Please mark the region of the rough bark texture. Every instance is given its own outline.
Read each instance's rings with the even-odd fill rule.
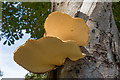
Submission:
[[[66,61],[63,65],[55,70],[50,72],[48,76],[50,78],[114,78],[118,77],[120,69],[119,70],[120,62],[119,64],[120,58],[120,45],[119,41],[120,39],[118,30],[115,24],[112,12],[112,7],[111,9],[112,3],[104,2],[97,2],[95,7],[91,15],[89,16],[88,16],[79,11],[83,3],[81,2],[70,2],[70,0],[64,0],[64,2],[61,1],[52,3],[52,11],[58,11],[66,13],[72,16],[72,17],[76,17],[83,18],[86,22],[90,29],[89,34],[89,45],[86,47],[81,47],[83,52],[88,55],[86,57],[75,62],[71,61],[68,58]]]

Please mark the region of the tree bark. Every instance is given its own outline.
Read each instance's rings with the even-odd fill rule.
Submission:
[[[73,17],[76,17],[81,18],[85,20],[90,30],[89,33],[89,45],[85,47],[80,47],[85,54],[87,54],[88,55],[84,58],[74,62],[67,59],[65,63],[60,67],[53,71],[49,72],[48,77],[49,78],[118,78],[118,77],[120,78],[119,74],[120,70],[119,65],[120,67],[120,44],[119,39],[120,41],[119,33],[114,20],[112,10],[112,3],[108,2],[88,2],[90,3],[84,2],[72,2],[69,0],[61,0],[58,2],[52,2],[52,11],[58,11],[69,14],[70,15]]]

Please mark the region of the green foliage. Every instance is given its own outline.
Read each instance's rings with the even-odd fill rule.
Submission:
[[[23,31],[24,30],[25,32],[30,34],[31,36],[31,38],[38,39],[42,37],[43,37],[44,31],[44,22],[46,18],[50,12],[51,5],[50,2],[21,2],[23,3],[19,2],[2,2],[2,27],[1,25],[0,30],[2,33],[0,35],[0,41],[2,38],[6,38],[6,39],[3,44],[8,44],[10,47],[12,43],[13,45],[16,39],[17,40],[18,40],[24,36]],[[27,74],[26,74],[25,78],[28,79],[36,79],[40,80],[44,78],[44,80],[47,76],[47,74],[37,74],[29,73]]]
[[[119,31],[120,33],[120,1],[118,2],[113,2],[113,12],[115,21]]]
[[[47,74],[39,74],[27,73],[25,77],[25,80],[44,80],[42,79],[47,80]]]
[[[23,35],[23,29],[27,34],[28,32],[31,36],[31,38],[38,39],[42,37],[43,37],[44,31],[44,22],[46,18],[50,12],[51,5],[50,2],[21,2],[23,3],[19,2],[2,2],[2,27],[0,27],[0,31],[2,32],[0,35],[0,39],[4,38],[5,37],[6,39],[4,43],[3,42],[4,46],[6,43],[10,46],[12,44],[14,44],[15,40],[18,40],[23,37],[24,33]]]

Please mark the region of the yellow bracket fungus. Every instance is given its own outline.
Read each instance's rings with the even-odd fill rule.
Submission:
[[[50,14],[46,20],[44,26],[46,32],[45,33],[44,37],[40,39],[36,40],[32,40],[32,39],[27,40],[25,44],[21,45],[14,53],[14,59],[16,63],[17,63],[29,71],[35,73],[44,73],[51,70],[56,69],[56,66],[60,66],[61,65],[65,62],[66,58],[68,58],[72,60],[73,61],[75,61],[86,56],[82,53],[79,47],[80,46],[84,46],[88,45],[88,33],[89,29],[87,25],[86,25],[84,20],[79,18],[73,18],[70,16],[66,14],[59,12],[54,12]]]
[[[45,31],[45,36],[51,36],[60,38],[60,39],[65,41],[69,40],[73,40],[76,41],[79,46],[87,46],[88,44],[89,34],[88,36],[89,29],[84,20],[79,18],[73,18],[70,16],[64,13],[62,13],[57,11],[52,13],[51,13],[47,18],[44,25]]]
[[[81,58],[85,57],[85,54],[82,53],[79,47],[76,43],[77,42],[71,41],[63,41],[55,37],[44,37],[42,38],[37,40],[33,40],[31,39],[27,40],[25,44],[21,45],[14,53],[14,59],[16,62],[17,63],[29,71],[35,73],[42,73],[52,70],[56,68],[56,64],[58,66],[62,65],[65,61],[66,58],[68,58],[72,60],[73,61],[75,61]]]

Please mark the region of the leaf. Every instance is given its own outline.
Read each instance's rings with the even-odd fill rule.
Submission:
[[[22,38],[22,35],[20,33],[19,37]]]
[[[18,40],[19,40],[18,36],[16,36],[15,39]]]
[[[8,45],[11,46],[10,41],[8,41]]]
[[[25,34],[21,33],[22,36]]]
[[[13,37],[17,40],[19,40],[19,38],[17,34],[13,35]]]
[[[7,42],[7,39],[3,44],[4,46]]]
[[[14,44],[14,40],[11,36],[10,42],[13,44]]]

